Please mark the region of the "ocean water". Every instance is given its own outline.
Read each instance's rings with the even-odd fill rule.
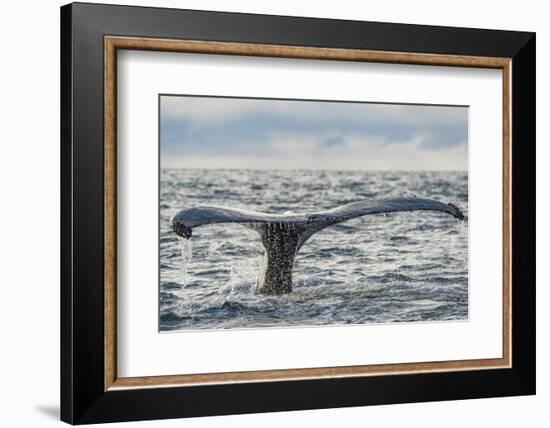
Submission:
[[[464,320],[468,318],[468,178],[466,172],[399,172],[339,171],[279,171],[162,169],[160,188],[160,331],[334,325],[376,323]],[[191,240],[180,240],[170,228],[170,219],[179,209],[208,204],[276,213],[317,211],[364,199],[412,195],[448,201],[458,205],[467,219],[461,222],[444,213],[423,211],[369,215],[332,226],[317,233],[304,244],[295,259],[293,275],[293,293],[281,296],[255,295],[256,280],[263,250],[257,233],[238,224],[209,225],[195,228]]]

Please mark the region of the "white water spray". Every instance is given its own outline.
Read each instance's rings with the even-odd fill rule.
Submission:
[[[185,279],[187,272],[188,267],[192,257],[192,244],[191,239],[182,238],[178,236],[179,244],[182,258],[181,273],[182,282],[185,284]]]

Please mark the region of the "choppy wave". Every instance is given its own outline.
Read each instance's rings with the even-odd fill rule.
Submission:
[[[163,169],[161,173],[160,224],[160,330],[213,329],[460,320],[468,318],[468,182],[466,172],[280,171],[222,170],[189,170]],[[466,216],[466,222],[458,222],[450,216],[429,212],[416,212],[366,216],[336,225],[314,235],[302,248],[296,258],[294,270],[294,292],[288,295],[274,297],[254,294],[255,282],[262,254],[262,247],[255,232],[235,224],[214,225],[195,229],[191,241],[180,242],[170,228],[169,218],[181,208],[205,204],[235,207],[275,213],[316,211],[363,199],[408,195],[446,200],[458,205]]]

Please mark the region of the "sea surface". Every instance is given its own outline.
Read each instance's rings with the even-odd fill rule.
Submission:
[[[162,169],[160,189],[160,331],[335,325],[351,324],[464,320],[468,318],[468,180],[466,172],[281,171],[173,169]],[[196,228],[190,241],[178,238],[170,228],[170,219],[179,209],[209,204],[275,213],[317,211],[364,199],[413,195],[455,203],[467,218],[461,222],[444,213],[424,211],[369,215],[329,227],[313,235],[300,250],[295,260],[293,275],[293,293],[281,296],[255,295],[256,279],[264,250],[257,233],[238,224],[209,225]]]

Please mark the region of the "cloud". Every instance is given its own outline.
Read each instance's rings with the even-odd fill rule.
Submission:
[[[192,158],[194,166],[249,164],[258,168],[306,168],[349,169],[349,165],[364,165],[361,169],[373,168],[382,169],[467,169],[468,109],[464,107],[328,102],[269,100],[199,97],[182,97],[162,96],[161,101],[161,147],[162,165],[188,167]],[[285,159],[285,163],[277,162],[279,158]]]
[[[344,137],[340,135],[335,135],[337,136],[332,136],[327,138],[322,141],[321,142],[321,146],[325,148],[336,146],[339,146],[346,145],[346,141]]]

